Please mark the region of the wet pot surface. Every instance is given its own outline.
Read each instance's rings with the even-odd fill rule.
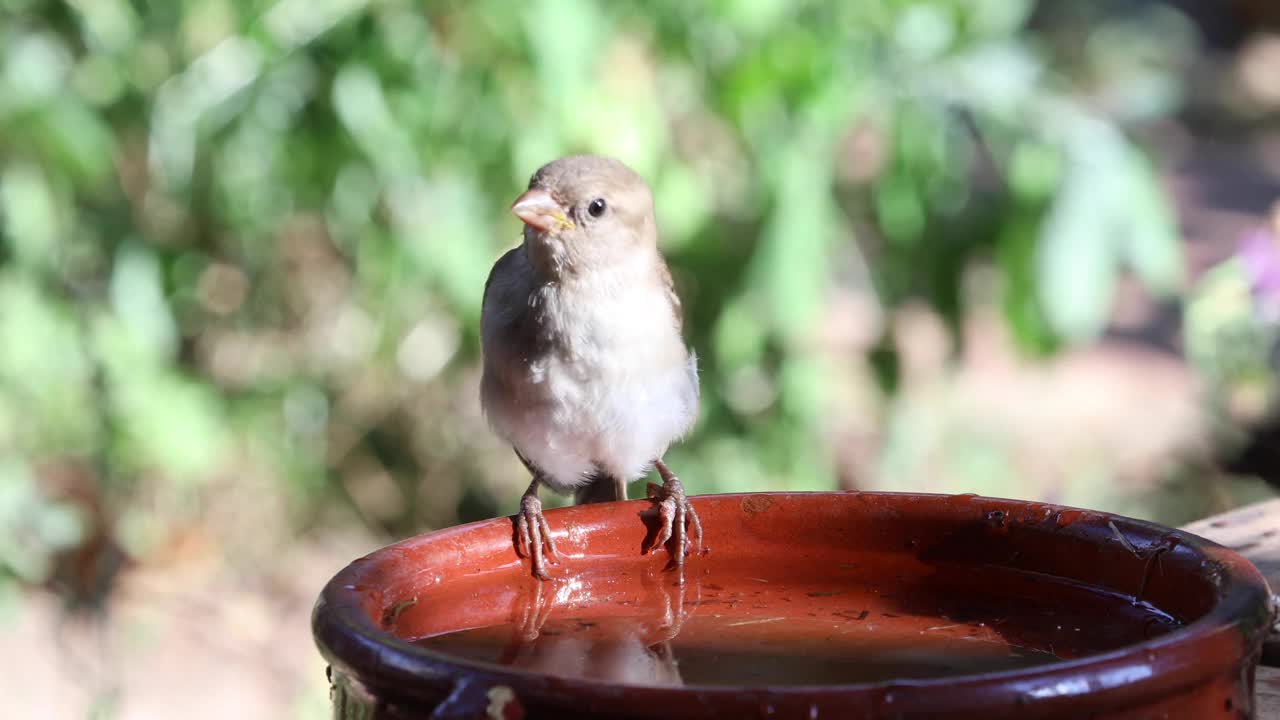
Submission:
[[[356,561],[329,584],[315,610],[315,632],[322,650],[334,665],[339,716],[434,717],[978,717],[1248,718],[1252,673],[1268,617],[1267,588],[1255,570],[1231,552],[1192,535],[1125,518],[1055,506],[973,497],[863,493],[717,495],[694,500],[705,526],[704,549],[689,556],[683,575],[667,567],[668,554],[640,554],[655,525],[645,501],[577,507],[547,513],[562,556],[550,582],[537,581],[512,549],[512,523],[504,518],[419,536]]]

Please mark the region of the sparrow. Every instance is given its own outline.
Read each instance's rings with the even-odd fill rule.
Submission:
[[[493,431],[512,446],[532,477],[514,520],[516,551],[529,558],[534,576],[546,580],[546,562],[560,559],[537,492],[543,485],[580,503],[626,500],[626,484],[657,468],[663,485],[649,487],[659,516],[659,529],[647,551],[654,552],[671,540],[673,564],[683,571],[687,534],[700,546],[702,526],[676,475],[661,460],[668,447],[690,431],[699,410],[697,359],[683,341],[681,304],[658,244],[652,192],[642,177],[615,158],[581,155],[556,159],[537,170],[511,208],[524,224],[522,244],[506,252],[493,266],[484,288],[481,324],[483,367],[480,402]]]

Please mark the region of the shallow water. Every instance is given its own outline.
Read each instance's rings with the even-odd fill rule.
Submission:
[[[1044,576],[995,568],[934,570],[923,576],[908,576],[853,567],[834,568],[820,577],[783,567],[745,567],[731,573],[691,574],[685,586],[676,586],[669,572],[579,576],[548,583],[529,582],[514,593],[506,609],[476,623],[477,615],[460,615],[456,625],[414,634],[412,621],[396,629],[422,646],[457,657],[555,675],[637,685],[789,685],[834,684],[942,677],[1016,669],[1118,648],[1177,628],[1178,621],[1141,602]],[[479,586],[468,593],[430,599],[414,610],[417,615],[457,603],[482,604],[493,600]]]

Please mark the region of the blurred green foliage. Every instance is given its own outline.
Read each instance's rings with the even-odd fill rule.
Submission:
[[[1250,439],[1249,430],[1275,422],[1280,404],[1280,390],[1275,369],[1280,355],[1280,202],[1271,211],[1270,223],[1253,229],[1241,238],[1235,253],[1208,269],[1188,294],[1185,325],[1185,345],[1188,361],[1195,367],[1206,387],[1206,400],[1218,423],[1219,445],[1234,451]],[[1264,435],[1252,441],[1267,443]]]
[[[1048,40],[1027,30],[1029,0],[875,0],[841,3],[722,0],[707,3],[569,0],[421,2],[373,0],[0,0],[0,519],[0,572],[38,583],[54,573],[51,559],[101,519],[129,555],[146,556],[196,522],[226,514],[234,541],[253,547],[353,515],[394,535],[511,510],[525,480],[511,456],[487,433],[475,399],[480,291],[492,261],[519,236],[507,206],[537,166],[561,154],[585,150],[620,156],[653,183],[664,245],[688,308],[690,338],[702,357],[705,406],[696,435],[672,456],[694,491],[833,487],[835,472],[824,434],[833,410],[828,382],[846,364],[869,363],[891,392],[897,355],[886,313],[912,299],[928,302],[958,333],[973,267],[994,267],[995,296],[1022,347],[1038,353],[1098,336],[1118,274],[1131,270],[1156,292],[1177,289],[1182,265],[1172,223],[1149,161],[1126,137],[1126,128],[1173,112],[1190,32],[1168,11],[1098,27],[1068,72]],[[857,319],[871,340],[840,354],[824,350],[824,332]],[[832,313],[833,297],[872,297],[874,312],[852,320]],[[78,463],[77,481],[48,483],[50,465]]]

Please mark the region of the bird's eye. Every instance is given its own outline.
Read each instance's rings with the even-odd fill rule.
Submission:
[[[602,198],[596,198],[589,203],[588,212],[592,217],[597,218],[604,214],[607,207],[605,200]]]

